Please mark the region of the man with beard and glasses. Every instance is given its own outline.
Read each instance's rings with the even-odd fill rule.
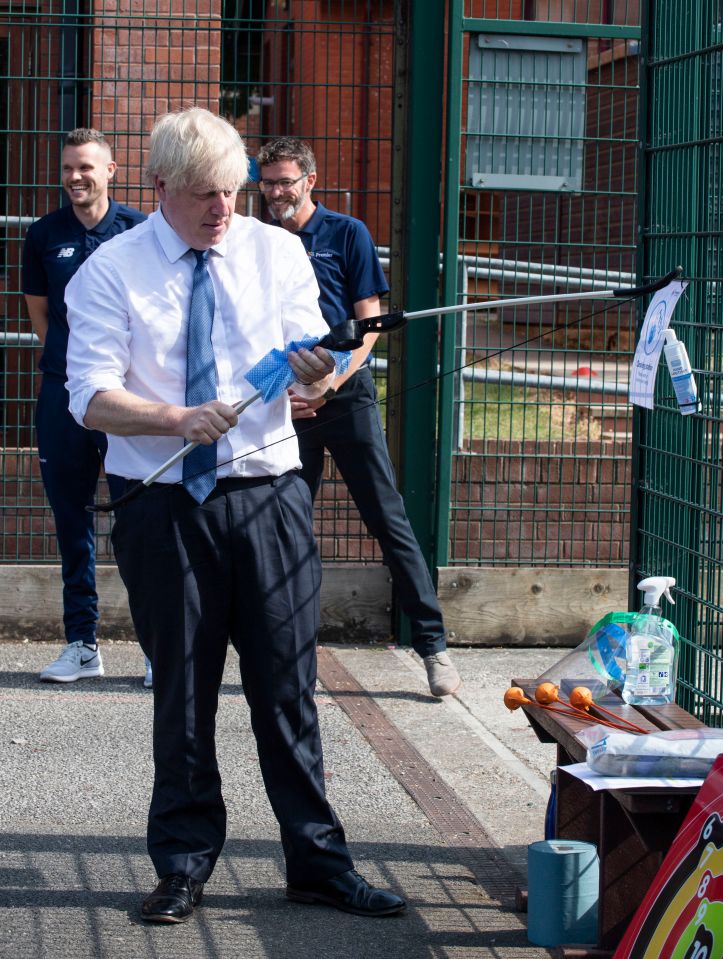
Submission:
[[[462,682],[446,650],[446,631],[432,579],[410,524],[396,481],[385,439],[370,368],[370,353],[378,334],[366,334],[364,348],[355,351],[347,371],[338,377],[322,398],[307,399],[290,390],[295,429],[298,433],[303,476],[315,498],[321,482],[325,448],[329,451],[371,535],[380,542],[385,564],[389,567],[397,601],[411,623],[412,645],[424,662],[431,693],[439,697],[455,692]],[[292,137],[282,137],[264,144],[256,157],[259,174],[259,187],[275,223],[299,237],[309,257],[319,285],[321,311],[330,329],[352,318],[363,319],[380,315],[380,297],[389,291],[369,230],[359,219],[331,211],[311,198],[317,179],[315,156],[307,143]]]
[[[102,432],[83,430],[69,413],[66,385],[66,358],[68,326],[64,293],[70,278],[99,245],[145,220],[145,213],[119,204],[109,197],[109,186],[117,170],[109,144],[103,134],[93,128],[77,128],[65,136],[61,159],[62,184],[70,204],[40,218],[28,229],[23,252],[22,287],[32,326],[43,348],[39,365],[43,377],[35,414],[39,462],[44,486],[54,517],[63,578],[64,629],[67,643],[59,658],[40,672],[40,681],[73,683],[76,679],[102,676],[104,671],[96,636],[98,605],[95,575],[95,546],[93,516],[85,508],[94,501],[99,474],[107,449],[107,438]],[[152,686],[151,663],[146,659],[144,686]],[[118,495],[119,482],[108,476],[112,496]]]

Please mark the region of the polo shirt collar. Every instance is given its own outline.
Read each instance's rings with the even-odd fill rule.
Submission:
[[[62,208],[67,211],[68,222],[74,227],[79,235],[83,235],[87,233],[91,233],[97,236],[105,236],[113,225],[119,205],[118,203],[109,198],[109,207],[103,218],[93,227],[87,228],[76,214],[72,204],[68,204]]]
[[[326,208],[319,202],[315,200],[315,211],[305,225],[298,230],[294,231],[296,234],[301,233],[307,233],[312,234],[318,232],[327,213]],[[272,218],[271,223],[275,226],[282,226],[281,221]]]
[[[89,231],[101,236],[104,236],[110,229],[115,219],[119,204],[111,198],[109,198],[109,207],[105,215],[100,222]]]
[[[318,232],[327,213],[326,209],[321,202],[315,202],[315,210],[311,217],[303,227],[296,232],[300,233],[307,233],[312,234]]]
[[[149,217],[151,225],[165,255],[170,263],[175,263],[185,255],[191,247],[178,235],[165,218],[159,206]],[[220,256],[225,256],[227,252],[228,238],[229,233],[235,226],[235,215],[232,219],[229,229],[219,243],[209,249]]]

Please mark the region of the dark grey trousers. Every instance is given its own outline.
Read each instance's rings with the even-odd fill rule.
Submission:
[[[406,513],[404,502],[398,491],[376,400],[376,393],[369,367],[362,367],[341,386],[336,397],[319,409],[315,418],[294,420],[299,442],[303,476],[315,498],[323,472],[325,448],[329,451],[369,532],[380,544],[385,562],[391,573],[395,599],[410,621],[411,641],[416,652],[423,657],[446,649],[446,637],[443,619],[432,578]]]

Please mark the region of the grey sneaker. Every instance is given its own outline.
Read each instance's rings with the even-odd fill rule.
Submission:
[[[426,670],[431,694],[440,697],[454,693],[461,686],[461,679],[447,652],[440,652],[422,658]]]
[[[56,661],[52,663],[39,674],[40,681],[59,682],[73,682],[80,678],[99,677],[103,676],[104,671],[100,652],[96,644],[90,645],[78,640],[67,645]]]
[[[144,656],[145,664],[145,675],[143,685],[146,688],[153,688],[153,675],[151,662],[147,656]]]

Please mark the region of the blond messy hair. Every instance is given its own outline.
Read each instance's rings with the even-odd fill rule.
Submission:
[[[157,178],[164,181],[167,191],[174,193],[193,187],[211,191],[236,191],[244,185],[248,176],[248,160],[244,142],[234,127],[222,118],[199,106],[164,114],[156,122],[151,133],[146,176],[152,185]]]

